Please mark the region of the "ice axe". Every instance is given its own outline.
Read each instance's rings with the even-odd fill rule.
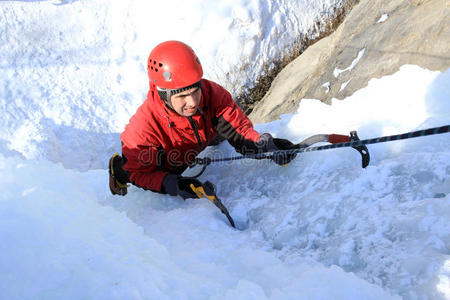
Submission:
[[[211,157],[196,158],[191,167],[198,165],[202,166],[201,171],[192,178],[197,178],[205,171],[206,167],[212,163],[228,161],[233,161],[250,158],[257,159],[269,159],[273,157],[274,153],[279,154],[290,155],[308,152],[319,151],[338,148],[351,147],[357,150],[362,155],[362,167],[366,168],[370,161],[370,155],[366,145],[402,140],[433,135],[448,133],[450,132],[450,124],[443,126],[425,129],[387,136],[382,136],[369,139],[360,140],[357,135],[356,131],[350,132],[350,136],[331,134],[328,135],[324,134],[315,135],[308,138],[296,145],[283,143],[281,139],[272,139],[278,148],[285,148],[282,150],[271,152],[220,158],[209,158]],[[313,144],[319,142],[327,142],[332,143],[329,145],[325,145],[310,147]]]
[[[197,196],[198,198],[202,198],[204,197],[211,201],[214,205],[220,209],[222,213],[226,216],[230,223],[233,228],[236,228],[233,220],[228,211],[216,194],[214,185],[211,182],[207,181],[206,182],[202,184],[197,186],[192,183],[190,187]]]

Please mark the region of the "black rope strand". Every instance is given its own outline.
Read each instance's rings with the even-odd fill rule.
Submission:
[[[236,156],[219,159],[201,158],[197,158],[194,165],[208,165],[211,163],[218,162],[231,161],[249,158],[256,159],[269,159],[278,154],[287,154],[285,155],[325,150],[337,148],[359,146],[387,142],[426,136],[450,132],[450,125],[446,125],[444,126],[438,127],[415,131],[396,135],[386,136],[363,140],[326,145],[320,146],[286,150],[282,150],[251,155]]]

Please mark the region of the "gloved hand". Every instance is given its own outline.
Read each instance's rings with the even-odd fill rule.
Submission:
[[[173,196],[180,195],[183,199],[192,198],[198,198],[194,191],[191,189],[190,185],[193,184],[197,187],[202,185],[201,182],[193,178],[185,177],[175,174],[168,174],[163,180],[162,184],[164,191],[168,194]]]
[[[272,152],[280,150],[289,150],[295,148],[294,144],[288,140],[284,139],[274,138],[268,133],[263,133],[258,142],[258,146],[262,152]],[[296,157],[296,153],[292,154],[279,153],[273,155],[272,159],[276,164],[281,165],[285,165],[287,164]]]

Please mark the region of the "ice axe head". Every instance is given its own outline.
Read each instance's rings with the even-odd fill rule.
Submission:
[[[351,146],[360,153],[362,157],[362,168],[366,168],[368,165],[370,161],[370,155],[367,146],[363,144],[356,146]],[[351,131],[350,134],[350,139],[353,143],[353,141],[358,141],[360,140],[358,136],[356,131]]]

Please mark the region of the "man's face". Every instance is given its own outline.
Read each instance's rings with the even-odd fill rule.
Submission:
[[[193,115],[197,112],[201,98],[201,90],[198,86],[193,88],[171,96],[170,99],[173,109],[179,114],[183,116],[189,117]]]

